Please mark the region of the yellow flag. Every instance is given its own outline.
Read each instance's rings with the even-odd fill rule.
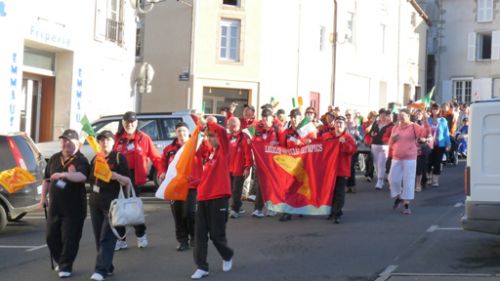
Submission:
[[[0,183],[9,193],[13,193],[23,189],[25,187],[35,182],[36,178],[28,171],[20,167],[16,167],[11,169],[0,172]]]
[[[100,151],[100,146],[99,146],[95,137],[91,135],[88,135],[86,138],[87,141],[96,154],[98,154]]]
[[[110,182],[112,176],[112,172],[109,167],[105,158],[102,154],[97,154],[95,160],[94,171],[94,175],[96,178],[105,182]]]

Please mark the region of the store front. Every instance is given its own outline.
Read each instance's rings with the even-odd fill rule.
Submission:
[[[205,109],[205,113],[209,114],[213,114],[220,113],[221,109],[225,107],[229,107],[233,102],[238,104],[235,113],[236,116],[242,116],[243,104],[251,104],[251,91],[247,89],[216,88],[214,87],[203,87],[203,101]]]

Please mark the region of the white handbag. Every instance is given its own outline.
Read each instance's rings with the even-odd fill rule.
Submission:
[[[145,222],[143,203],[141,199],[136,196],[133,186],[129,183],[128,190],[128,195],[126,199],[121,185],[120,190],[118,197],[111,202],[108,215],[110,227],[117,238],[121,240],[125,238],[126,234],[121,238],[115,228],[116,227],[121,227],[137,225],[144,224]]]

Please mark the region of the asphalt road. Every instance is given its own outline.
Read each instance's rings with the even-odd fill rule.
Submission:
[[[463,213],[463,163],[457,167],[446,167],[439,188],[429,188],[417,194],[412,209],[413,215],[402,215],[400,211],[393,211],[388,189],[377,191],[362,178],[358,178],[358,193],[348,194],[342,223],[337,225],[320,217],[294,217],[291,222],[280,223],[277,217],[258,219],[249,216],[254,207],[249,201],[244,204],[247,214],[238,219],[229,221],[227,229],[229,244],[235,251],[233,271],[226,273],[222,272],[220,259],[213,246],[209,247],[210,276],[206,280],[274,280],[278,281],[329,280],[363,281],[368,280],[408,281],[413,280],[500,280],[500,236],[462,231],[459,220]],[[145,249],[137,249],[134,234],[129,234],[129,249],[115,253],[115,274],[107,280],[188,280],[195,268],[191,251],[176,253],[172,215],[167,202],[147,201],[146,206],[149,247]],[[10,223],[4,232],[0,233],[0,280],[37,280],[41,281],[58,279],[50,269],[49,253],[45,245],[43,212],[29,214],[21,223]],[[75,265],[72,280],[88,280],[93,271],[96,251],[90,223],[87,218],[78,256]]]

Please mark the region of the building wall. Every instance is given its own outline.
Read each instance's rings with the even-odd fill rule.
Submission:
[[[86,114],[91,121],[103,115],[123,112],[133,108],[134,100],[132,96],[131,77],[134,64],[135,30],[135,16],[132,8],[127,1],[124,6],[124,42],[122,47],[108,41],[100,42],[95,40],[94,32],[96,13],[96,1],[66,1],[62,0],[42,1],[31,0],[17,1],[6,0],[5,4],[7,13],[1,20],[16,28],[7,32],[6,41],[10,48],[0,52],[0,69],[10,68],[12,54],[17,53],[18,93],[21,92],[22,76],[31,74],[55,76],[55,97],[52,129],[54,138],[58,137],[63,129],[70,127],[78,130],[80,128],[79,119]],[[52,52],[55,56],[55,72],[51,73],[25,66],[22,59],[25,47]],[[18,106],[14,115],[15,120],[12,125],[5,121],[0,122],[0,132],[19,131],[19,105],[24,102],[18,95],[15,102]],[[10,81],[3,79],[0,83],[0,92],[5,93],[4,89]],[[1,105],[9,103],[9,97],[3,93],[0,97]]]
[[[413,18],[416,23],[412,24],[412,15],[416,13],[414,8],[407,1],[367,0],[351,0],[347,1],[339,1],[338,12],[337,67],[335,97],[335,104],[343,108],[354,108],[364,112],[387,106],[388,102],[405,103],[405,83],[410,91],[409,96],[413,100],[416,86],[423,87],[422,68],[426,68],[420,56],[425,45],[425,36],[426,24],[418,14]],[[351,29],[349,21],[353,22]],[[351,14],[355,15],[353,20]]]

